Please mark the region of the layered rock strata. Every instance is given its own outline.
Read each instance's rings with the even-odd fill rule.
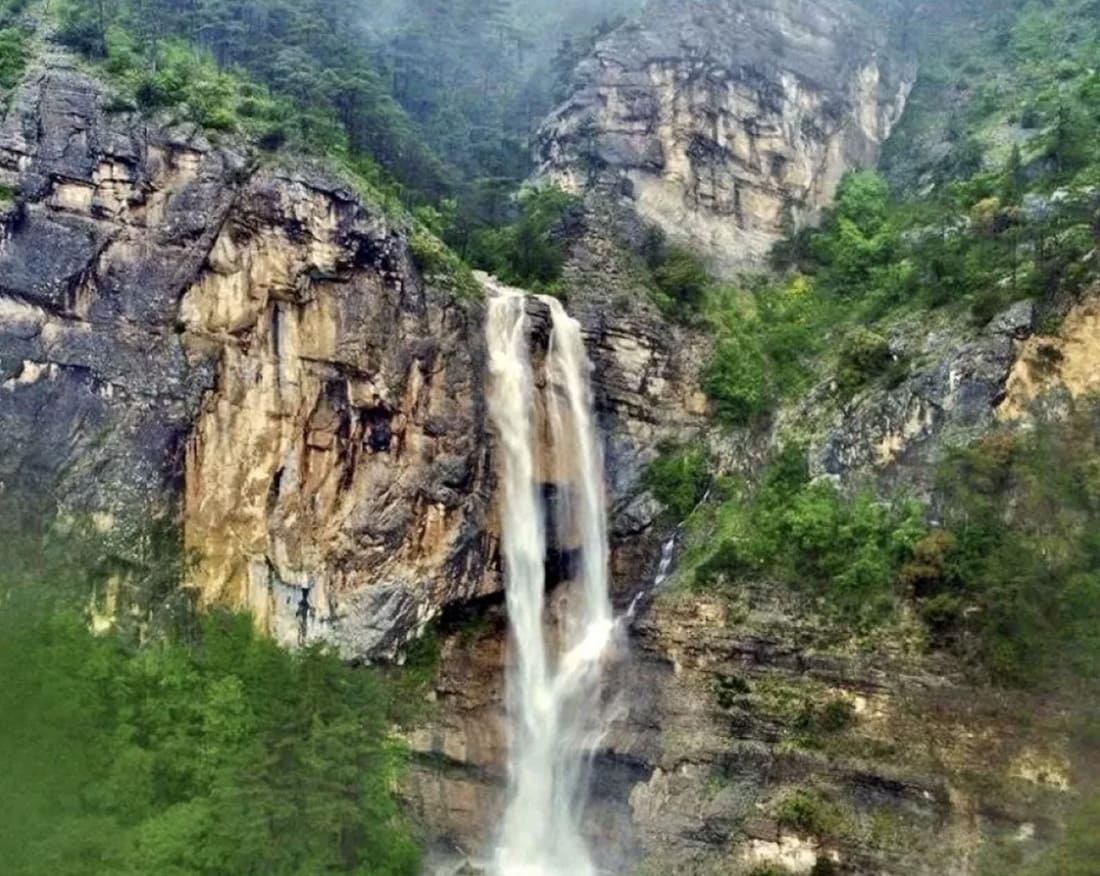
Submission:
[[[880,6],[843,0],[809,3],[792,0],[659,0],[648,5],[643,21],[624,25],[602,40],[575,73],[570,96],[543,125],[537,141],[538,175],[576,192],[596,188],[623,202],[674,238],[709,255],[715,267],[726,273],[761,263],[784,229],[810,219],[830,201],[846,169],[874,165],[883,142],[900,116],[915,79],[915,69],[891,40],[892,22]]]

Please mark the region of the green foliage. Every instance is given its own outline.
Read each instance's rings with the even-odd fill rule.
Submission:
[[[708,317],[716,332],[715,352],[702,375],[703,387],[713,401],[718,418],[731,426],[748,425],[770,413],[780,401],[791,397],[812,379],[814,357],[820,350],[823,337],[818,328],[826,319],[827,307],[804,276],[795,275],[782,282],[772,282],[762,279],[750,284],[747,292],[727,288],[714,295],[708,307]]]
[[[731,510],[724,534],[696,569],[696,583],[706,587],[747,575],[765,575],[820,596],[854,622],[875,622],[891,604],[898,588],[899,575],[924,531],[919,507],[909,501],[880,502],[865,492],[849,498],[827,481],[809,483],[804,452],[792,445],[778,454],[757,486],[742,489],[728,502]]]
[[[887,338],[866,328],[856,328],[846,339],[840,350],[837,371],[838,386],[843,393],[850,394],[877,377],[893,370],[896,363]]]
[[[834,835],[843,827],[844,821],[843,814],[839,807],[819,791],[806,789],[798,789],[785,796],[779,803],[776,810],[776,817],[780,825],[802,835],[823,839]]]
[[[867,493],[843,494],[827,481],[809,482],[802,452],[793,446],[776,455],[757,484],[735,483],[720,502],[703,507],[692,516],[689,531],[689,558],[697,587],[719,588],[745,578],[769,578],[820,597],[850,626],[881,623],[901,600],[909,601],[926,627],[930,647],[952,650],[977,672],[1008,686],[1100,678],[1100,477],[1100,403],[1080,404],[1065,421],[1041,422],[1030,432],[996,431],[975,445],[952,449],[942,461],[930,509],[900,497],[881,499]],[[818,733],[841,721],[844,704],[836,704],[836,714],[819,713],[817,703],[804,716],[807,731]],[[924,520],[934,515],[941,522],[931,529]]]
[[[668,242],[663,232],[657,228],[649,228],[641,246],[641,254],[650,273],[655,299],[662,312],[671,319],[682,322],[693,322],[704,307],[708,295],[715,285],[702,259],[689,249]]]
[[[896,230],[890,222],[890,194],[884,180],[872,171],[860,171],[846,175],[837,193],[835,204],[819,234],[813,236],[813,251],[822,270],[823,286],[828,292],[840,296],[863,297],[881,281],[880,274],[890,262],[897,244]]]
[[[821,704],[807,703],[797,721],[797,728],[801,733],[816,736],[838,734],[850,728],[856,721],[855,709],[851,702],[842,698],[834,697]]]
[[[466,297],[477,298],[481,296],[481,288],[468,265],[463,261],[434,234],[422,225],[418,224],[413,230],[409,243],[411,256],[418,269],[427,277]]]
[[[733,426],[747,426],[773,409],[776,399],[776,392],[769,372],[767,355],[759,341],[750,330],[732,332],[718,341],[714,354],[703,375],[703,387],[714,404],[715,412],[719,419]]]
[[[21,79],[29,58],[27,43],[28,38],[26,31],[20,28],[2,28],[0,32],[0,89],[12,89]]]
[[[1100,794],[1093,794],[1085,799],[1071,819],[1061,840],[1037,862],[1023,869],[1020,876],[1095,876],[1100,858]]]
[[[954,647],[981,664],[999,681],[1020,684],[1040,683],[1054,674],[1093,679],[1100,673],[1100,547],[1100,409],[1091,404],[1075,411],[1066,423],[1042,423],[1029,434],[996,433],[973,446],[957,449],[944,461],[940,475],[945,530],[921,542],[904,574],[938,642]]]
[[[337,156],[349,155],[360,161],[369,156],[408,186],[416,197],[433,200],[447,192],[449,171],[428,147],[386,89],[356,32],[353,10],[347,5],[318,0],[290,4],[279,0],[259,0],[245,5],[216,0],[202,4],[181,4],[168,0],[62,0],[57,10],[59,38],[91,58],[103,61],[107,70],[120,77],[141,105],[152,108],[181,107],[188,116],[213,130],[243,130],[271,149],[287,142]]]
[[[527,189],[518,198],[519,218],[512,225],[480,232],[470,243],[468,258],[473,265],[495,275],[504,282],[541,292],[554,293],[561,276],[569,234],[572,227],[580,219],[581,203],[579,198],[560,189],[550,186]]]
[[[665,513],[674,521],[683,521],[703,498],[710,483],[709,465],[703,448],[698,447],[667,449],[647,468],[641,482],[665,508]]]
[[[419,873],[418,853],[393,795],[406,755],[391,733],[392,722],[410,715],[411,704],[424,699],[419,677],[394,677],[345,665],[333,652],[313,646],[293,655],[256,633],[251,618],[217,613],[200,620],[185,612],[169,624],[163,612],[148,611],[139,630],[92,634],[85,613],[89,590],[126,577],[153,602],[169,596],[158,576],[166,572],[178,594],[180,562],[152,547],[147,566],[112,560],[98,540],[18,528],[5,516],[5,566],[0,572],[0,674],[0,741],[8,761],[0,793],[0,848],[6,874],[33,876],[45,872],[95,876],[103,873],[232,876],[245,873],[349,873],[394,876]],[[119,596],[120,611],[139,604]]]

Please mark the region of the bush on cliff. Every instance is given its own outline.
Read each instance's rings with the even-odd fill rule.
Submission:
[[[27,38],[26,32],[18,28],[2,28],[0,32],[0,89],[10,89],[20,82],[28,61]]]
[[[706,454],[701,447],[684,448],[664,448],[664,452],[650,464],[642,478],[642,483],[665,508],[668,516],[676,522],[684,520],[704,497],[711,479]]]
[[[909,501],[881,502],[866,492],[849,497],[827,481],[809,482],[804,450],[792,444],[777,454],[756,485],[742,485],[718,512],[722,523],[717,532],[707,537],[710,544],[695,570],[696,582],[703,587],[747,576],[763,576],[785,582],[794,588],[818,596],[855,624],[879,619],[899,593],[899,575],[924,531],[919,507]],[[708,527],[705,519],[695,521],[696,526]]]
[[[512,224],[474,234],[467,257],[474,266],[493,274],[506,283],[553,295],[561,276],[569,237],[573,226],[580,221],[582,206],[579,197],[552,186],[546,186],[525,190],[517,199],[518,217]]]

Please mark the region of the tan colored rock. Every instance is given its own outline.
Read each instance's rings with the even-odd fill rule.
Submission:
[[[487,448],[481,414],[480,324],[476,314],[426,295],[408,266],[396,262],[392,277],[377,266],[359,269],[364,247],[385,245],[400,259],[399,241],[356,226],[358,206],[303,186],[255,183],[255,198],[246,198],[212,246],[207,270],[184,296],[179,312],[195,350],[212,343],[221,349],[217,387],[205,400],[186,449],[185,540],[197,559],[191,578],[204,601],[251,609],[260,624],[285,644],[330,640],[351,656],[390,654],[448,604],[483,594],[498,585],[486,568]]]
[[[1034,401],[1051,390],[1062,389],[1075,399],[1100,392],[1100,295],[1095,292],[1069,311],[1056,336],[1033,336],[1020,343],[1016,362],[1007,381],[1005,397],[998,410],[998,416],[1005,420],[1016,420],[1024,416]]]
[[[648,5],[644,21],[624,25],[605,38],[577,72],[572,94],[544,125],[538,140],[539,176],[575,192],[597,187],[623,199],[643,219],[660,227],[672,238],[707,253],[716,268],[727,274],[761,263],[787,222],[811,220],[832,198],[845,170],[874,165],[881,145],[900,116],[914,81],[914,69],[889,41],[890,21],[863,3],[836,0],[808,4],[792,0],[661,0]]]

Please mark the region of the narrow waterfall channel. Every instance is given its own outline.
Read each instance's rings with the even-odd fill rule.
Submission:
[[[596,872],[580,829],[587,789],[587,762],[605,729],[606,716],[601,706],[602,661],[613,640],[615,625],[608,593],[608,549],[603,461],[592,406],[589,363],[579,325],[554,298],[540,298],[551,317],[551,336],[538,382],[528,339],[527,297],[513,290],[491,286],[487,330],[490,376],[489,409],[499,439],[503,560],[512,648],[508,682],[510,792],[491,867],[496,876],[589,876]],[[559,552],[568,547],[568,589],[556,625],[549,624],[546,609],[546,564],[548,549]],[[554,485],[553,500],[544,503],[545,485]]]

